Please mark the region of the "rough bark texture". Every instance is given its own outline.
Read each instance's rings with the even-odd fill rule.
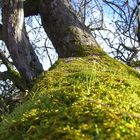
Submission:
[[[90,49],[94,49],[98,47],[98,45],[90,32],[86,27],[78,18],[68,0],[41,0],[40,5],[40,10],[39,12],[41,16],[42,22],[43,27],[49,37],[59,56],[60,57],[66,57],[81,56],[83,53],[87,48],[85,48],[91,46],[94,48],[88,48],[90,51]]]
[[[42,66],[37,57],[31,45],[27,36],[27,34],[24,27],[24,19],[23,4],[23,0],[9,0],[5,1],[4,0],[2,11],[3,33],[2,36],[3,36],[5,44],[6,44],[12,59],[14,64],[19,72],[23,78],[27,83],[27,85],[32,81],[34,77],[38,76],[43,70]]]

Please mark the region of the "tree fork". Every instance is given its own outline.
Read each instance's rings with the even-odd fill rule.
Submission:
[[[24,4],[25,16],[30,16],[40,14],[42,22],[43,27],[45,31],[50,39],[58,54],[61,58],[65,57],[82,56],[83,56],[94,53],[98,50],[102,51],[94,38],[89,30],[78,18],[69,1],[67,0],[40,0],[35,1],[31,0],[27,0]],[[32,9],[33,10],[28,10],[28,9]],[[55,25],[55,29],[54,27],[53,25]]]
[[[8,50],[10,54],[14,64],[19,72],[21,76],[27,83],[27,85],[30,85],[31,81],[40,74],[43,70],[43,68],[41,64],[38,59],[37,55],[36,55],[34,50],[31,45],[24,26],[24,17],[23,4],[23,0],[14,0],[12,1],[4,2],[4,5],[2,9],[2,23],[3,21],[2,36],[4,41],[7,46]]]

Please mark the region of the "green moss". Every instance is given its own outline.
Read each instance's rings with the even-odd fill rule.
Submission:
[[[83,57],[91,55],[100,55],[98,56],[106,55],[106,53],[100,48],[99,48],[96,46],[84,45],[80,45],[78,50],[77,51],[77,55]]]
[[[21,78],[21,75],[19,74],[20,73],[15,70],[10,70],[9,73],[8,73],[10,78],[11,78],[15,85],[18,85],[20,88],[25,89],[30,85],[27,86],[27,83],[25,83],[25,80]]]
[[[16,77],[20,78],[21,77],[19,73],[17,71],[13,70],[11,70],[10,73]]]
[[[11,140],[22,139],[28,140],[32,139],[43,140],[43,139],[52,140],[56,139],[59,140],[94,140],[114,140],[118,139],[125,140],[127,139],[132,140],[139,140],[140,126],[140,83],[140,74],[126,65],[111,58],[104,54],[101,55],[96,53],[95,55],[84,57],[80,57],[61,59],[47,72],[43,73],[36,82],[29,96],[29,100],[27,101],[19,107],[17,107],[13,113],[3,117],[3,120],[0,124],[0,139],[3,140],[7,139]]]

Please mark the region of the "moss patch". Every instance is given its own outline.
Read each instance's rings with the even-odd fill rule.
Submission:
[[[129,67],[105,55],[95,55],[87,57],[80,57],[61,59],[47,72],[46,72],[39,77],[26,102],[19,107],[17,107],[13,113],[2,117],[2,121],[0,124],[0,140],[11,140],[22,139],[29,140],[33,139],[42,140],[79,140],[105,140],[103,139],[112,140],[120,139],[123,140],[140,140],[140,126],[140,74]]]

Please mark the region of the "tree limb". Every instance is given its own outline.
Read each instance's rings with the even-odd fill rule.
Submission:
[[[0,80],[7,80],[8,79],[12,81],[15,85],[17,87],[21,90],[24,90],[22,91],[26,90],[27,85],[26,84],[22,79],[22,78],[19,73],[15,70],[13,65],[8,59],[7,57],[6,59],[6,57],[2,50],[0,50],[0,59],[2,60],[3,64],[5,64],[7,68],[7,71],[3,72],[0,72]]]
[[[3,51],[1,49],[0,51],[0,58],[2,61],[6,66],[8,70],[9,71],[13,70],[13,66],[11,62],[7,59]]]

